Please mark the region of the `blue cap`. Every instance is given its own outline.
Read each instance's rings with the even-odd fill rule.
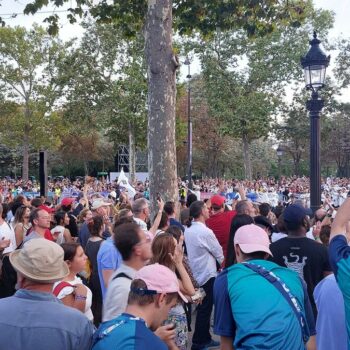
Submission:
[[[293,205],[290,205],[285,209],[283,213],[283,217],[284,221],[289,222],[298,223],[302,223],[302,222],[305,217],[306,216],[310,215],[310,210],[307,209],[300,205],[295,204],[291,204]]]

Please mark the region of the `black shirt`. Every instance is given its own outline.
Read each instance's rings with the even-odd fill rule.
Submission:
[[[270,259],[281,266],[284,266],[298,273],[301,278],[306,282],[308,293],[315,317],[317,316],[317,311],[313,295],[314,287],[325,277],[324,272],[331,272],[331,268],[329,262],[328,251],[326,247],[315,241],[306,237],[295,238],[285,237],[271,244],[270,249],[273,255],[274,256]]]
[[[78,232],[77,219],[70,211],[68,214],[70,220],[68,225],[64,226],[70,231],[72,237],[76,237],[78,236]]]

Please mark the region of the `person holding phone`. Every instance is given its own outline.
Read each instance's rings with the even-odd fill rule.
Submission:
[[[183,263],[183,253],[182,244],[177,242],[177,241],[170,233],[162,233],[155,237],[152,243],[152,252],[153,256],[151,259],[151,263],[158,263],[167,267],[176,273],[177,273],[180,290],[184,295],[188,296],[188,300],[191,300],[191,296],[195,295],[196,292],[189,275]],[[171,308],[166,322],[175,326],[176,331],[175,340],[174,338],[175,343],[180,350],[186,350],[188,343],[188,328],[186,315],[183,303],[179,303],[172,308]]]
[[[180,296],[183,301],[187,299],[182,295],[176,274],[165,266],[158,264],[152,264],[144,267],[137,271],[131,284],[128,300],[128,304],[124,313],[113,319],[102,324],[96,332],[94,336],[95,341],[92,350],[123,349],[177,350],[178,348],[174,342],[175,331],[171,330],[172,324],[165,326],[167,334],[166,338],[161,338],[157,331],[168,316],[169,310],[177,304]]]

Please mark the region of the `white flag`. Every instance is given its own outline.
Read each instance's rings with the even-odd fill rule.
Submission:
[[[123,167],[119,175],[117,183],[120,187],[126,189],[128,192],[128,196],[129,198],[133,198],[135,196],[136,192],[136,190],[131,186],[127,177],[124,172]]]

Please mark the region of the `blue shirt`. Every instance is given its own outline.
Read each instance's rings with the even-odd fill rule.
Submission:
[[[344,235],[336,235],[331,241],[329,247],[329,253],[330,263],[339,287],[343,295],[344,300],[345,310],[346,325],[348,336],[348,347],[350,350],[350,248]]]
[[[304,350],[305,348],[302,337],[302,332],[300,324],[294,312],[279,290],[263,277],[242,264],[236,264],[223,271],[217,278],[214,285],[214,302],[215,306],[214,323],[214,333],[222,336],[234,338],[234,348],[238,350],[259,349],[290,350]],[[315,333],[313,315],[307,292],[298,275],[294,272],[269,261],[263,260],[251,260],[250,263],[255,263],[274,273],[284,281],[298,301],[302,311],[306,316],[311,336]]]
[[[94,336],[95,341],[94,342],[93,350],[107,350],[111,349],[134,350],[167,350],[168,348],[165,343],[150,330],[143,319],[124,313],[116,318],[101,324]]]
[[[105,283],[104,283],[102,271],[105,270],[116,270],[120,266],[122,262],[122,258],[113,241],[112,238],[108,238],[107,240],[102,243],[98,252],[97,257],[98,272],[99,276],[102,294],[103,298],[105,297],[106,291]]]
[[[84,350],[91,349],[93,328],[91,324],[83,313],[75,309],[63,305],[53,294],[49,293],[37,292],[21,289],[16,292],[14,296],[2,299],[0,299],[0,349],[23,350]]]
[[[180,228],[183,233],[185,230],[184,226],[178,221],[176,219],[172,218],[170,218],[169,222],[169,226],[176,226]]]
[[[344,300],[341,292],[336,282],[334,274],[331,274],[323,279],[315,288],[314,293],[314,298],[317,306],[318,314],[316,325],[316,332],[317,350],[336,350],[347,349],[347,336],[345,318]]]

